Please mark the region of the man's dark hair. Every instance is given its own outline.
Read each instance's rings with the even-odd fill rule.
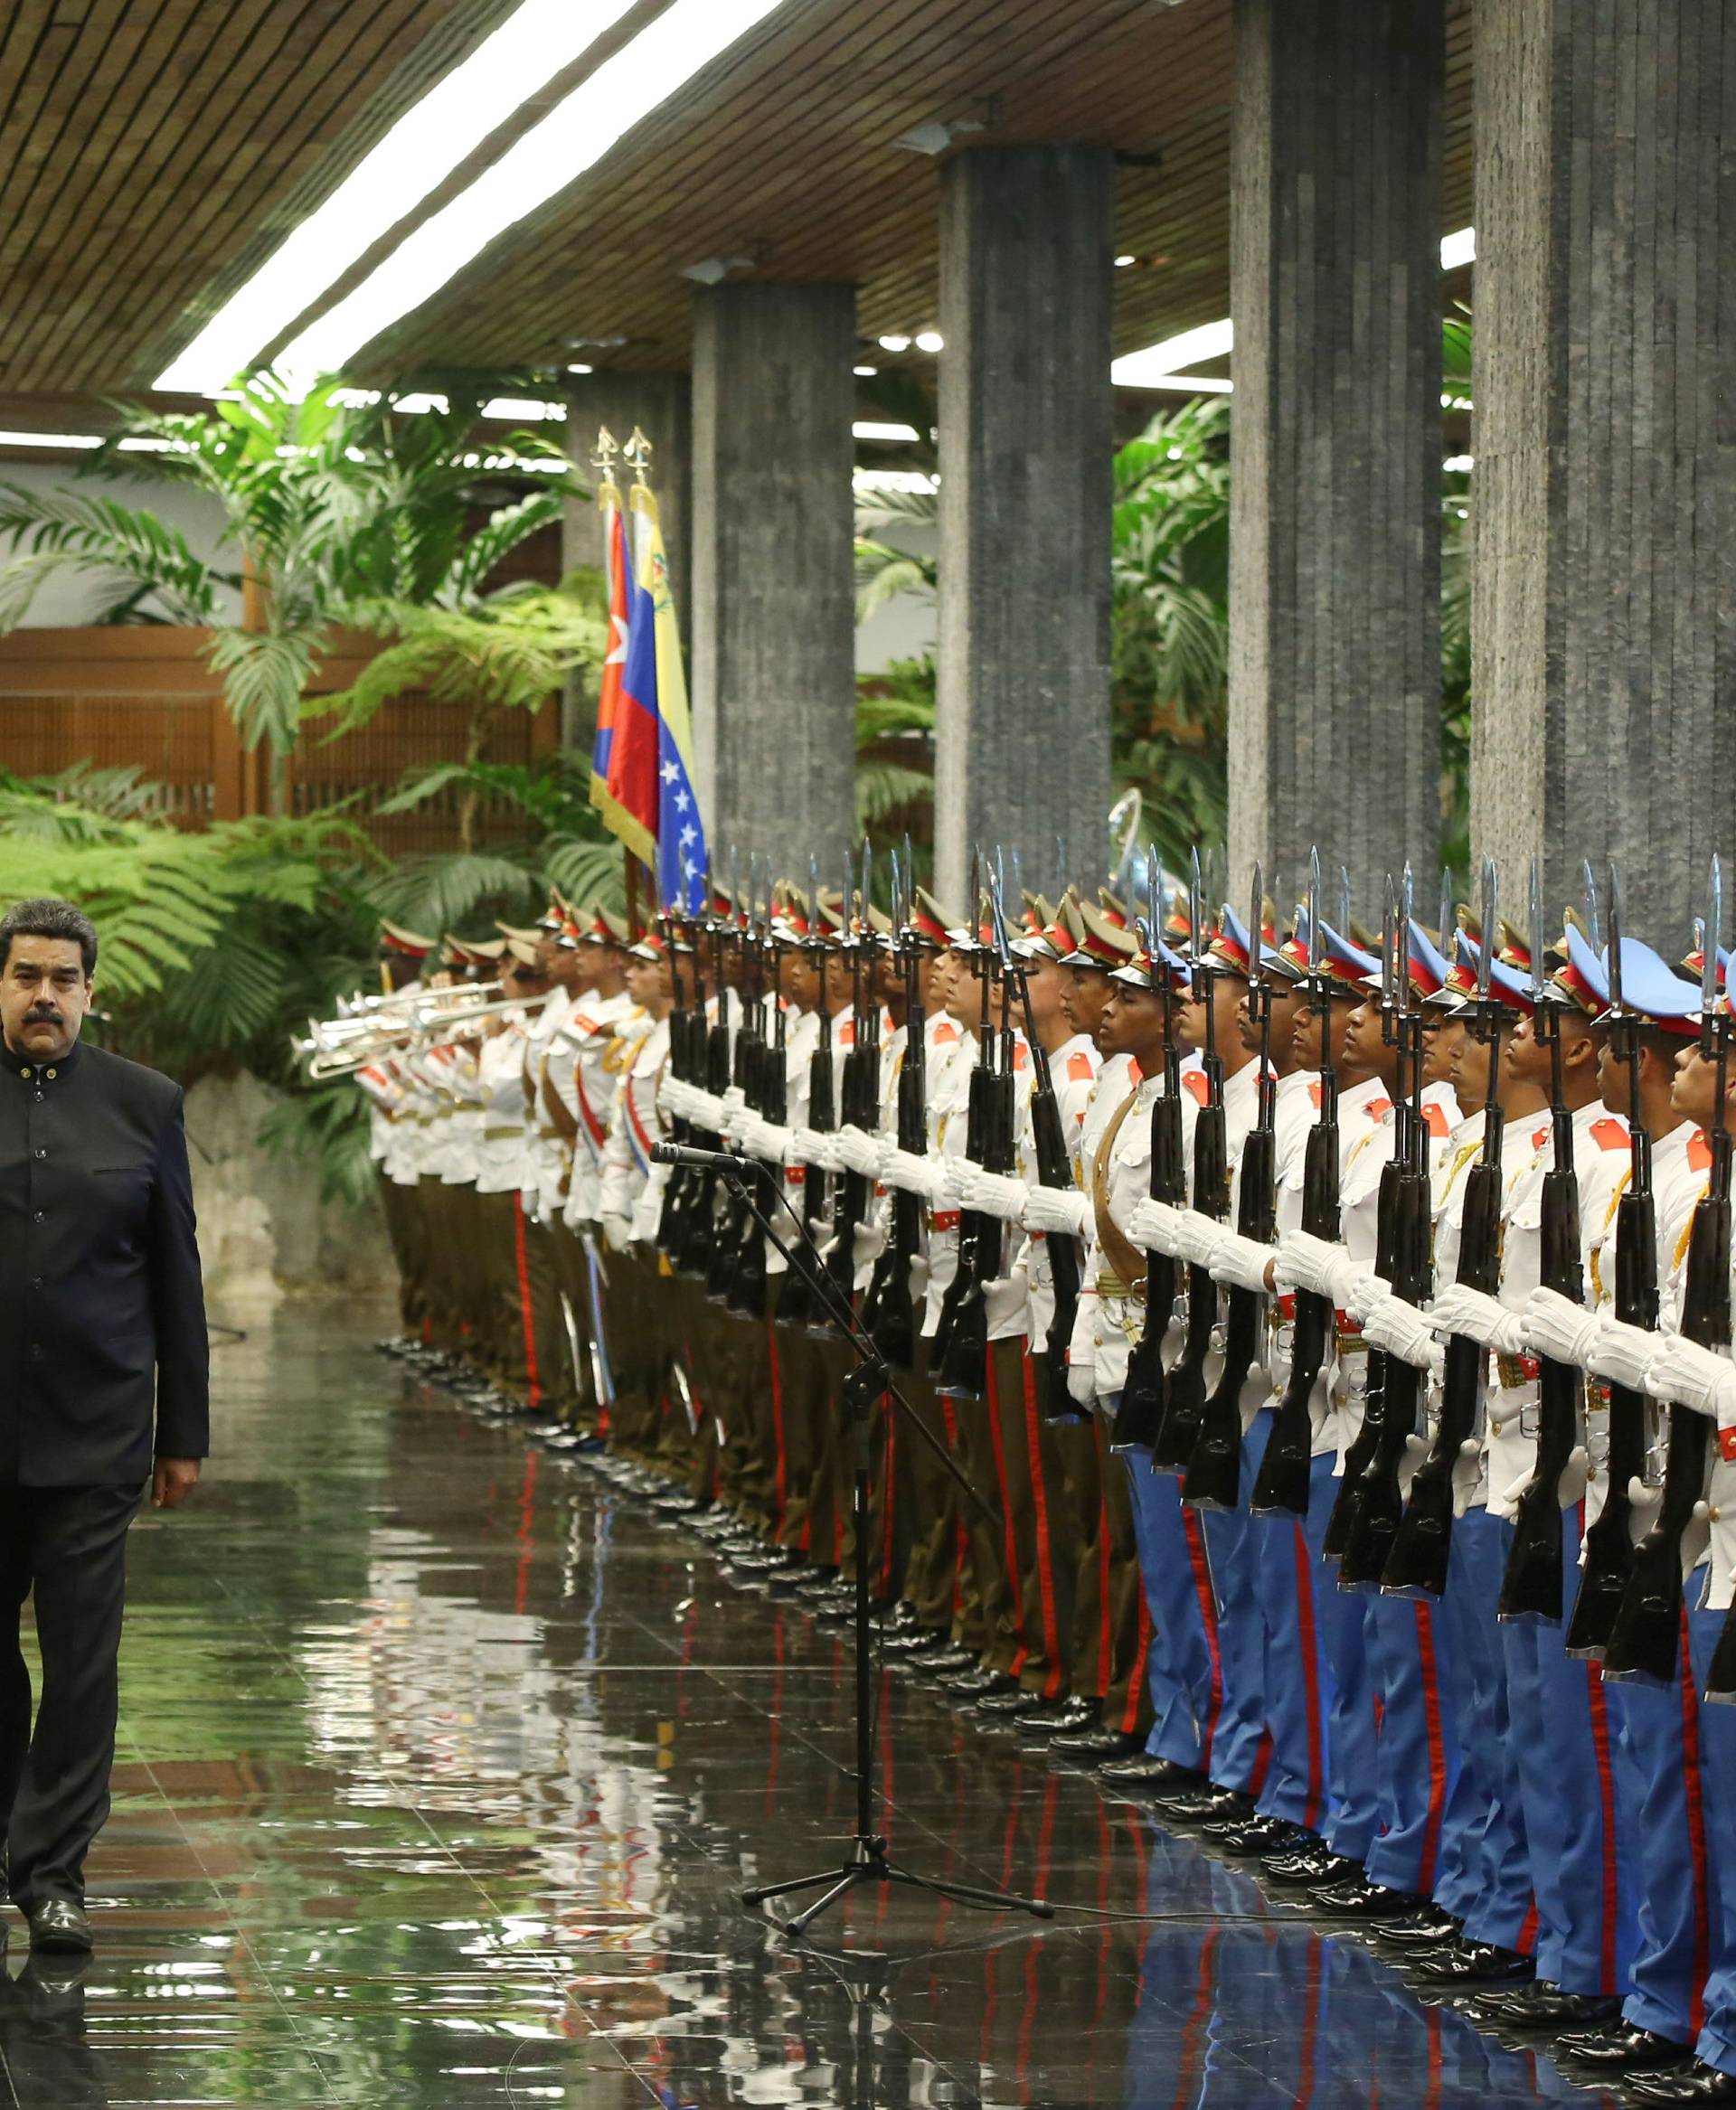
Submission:
[[[24,936],[66,941],[79,945],[86,979],[94,975],[99,943],[95,926],[85,913],[70,901],[53,898],[38,898],[15,903],[0,920],[0,969],[4,967],[9,956],[12,938]]]

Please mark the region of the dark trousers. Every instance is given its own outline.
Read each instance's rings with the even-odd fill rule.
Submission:
[[[11,1896],[24,1908],[52,1897],[82,1902],[84,1860],[108,1812],[118,1716],[118,1656],[123,1620],[126,1531],[143,1498],[139,1486],[48,1488],[0,1485],[0,1832],[9,1848]],[[31,1682],[19,1641],[18,1623],[24,1599],[33,1595],[43,1683],[33,1736]]]

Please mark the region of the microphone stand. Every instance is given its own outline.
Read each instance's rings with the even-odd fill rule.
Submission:
[[[992,1521],[999,1520],[898,1389],[889,1366],[828,1275],[823,1258],[792,1210],[799,1238],[794,1248],[784,1239],[760,1202],[761,1168],[757,1161],[742,1161],[740,1171],[719,1167],[720,1175],[745,1204],[787,1264],[807,1282],[821,1310],[849,1342],[857,1361],[842,1387],[852,1438],[852,1493],[856,1782],[855,1829],[848,1859],[841,1865],[741,1892],[744,1907],[824,1888],[824,1895],[783,1924],[784,1932],[800,1938],[816,1918],[865,1883],[891,1884],[929,1892],[963,1904],[1022,1911],[1042,1919],[1053,1918],[1053,1907],[1044,1900],[918,1875],[890,1858],[887,1839],[874,1829],[875,1785],[869,1566],[871,1465],[870,1422],[874,1400],[887,1396],[929,1445],[966,1494]]]

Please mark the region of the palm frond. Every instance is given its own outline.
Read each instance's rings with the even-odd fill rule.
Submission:
[[[69,492],[38,492],[0,483],[0,535],[10,535],[14,554],[0,564],[0,630],[14,627],[27,611],[38,588],[52,571],[71,568],[113,576],[156,598],[172,621],[203,625],[221,619],[223,589],[235,582],[197,557],[182,534],[147,511]]]
[[[301,716],[303,694],[315,674],[326,627],[323,622],[291,619],[260,633],[231,627],[219,631],[205,650],[210,664],[223,679],[226,700],[249,749],[266,744],[274,754],[286,754],[293,748]]]

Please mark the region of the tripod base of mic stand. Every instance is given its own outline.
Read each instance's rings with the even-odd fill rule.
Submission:
[[[1042,1919],[1053,1918],[1054,1907],[1046,1901],[913,1874],[888,1858],[884,1838],[858,1836],[851,1860],[844,1866],[743,1891],[741,1899],[746,1907],[829,1886],[816,1901],[782,1924],[784,1932],[800,1937],[818,1917],[865,1883],[884,1883],[916,1889],[968,1905],[1019,1911]]]

